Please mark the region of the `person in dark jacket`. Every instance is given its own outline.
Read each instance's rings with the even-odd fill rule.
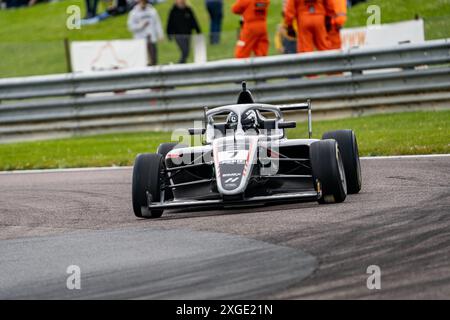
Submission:
[[[194,29],[198,34],[202,32],[201,31],[193,10],[187,5],[186,0],[175,0],[175,3],[170,12],[167,27],[167,32],[169,40],[175,39],[176,42],[181,51],[181,55],[179,63],[186,63],[188,56],[189,56],[191,35]]]

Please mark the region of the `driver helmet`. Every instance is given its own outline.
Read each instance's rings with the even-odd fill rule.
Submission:
[[[236,113],[232,112],[227,116],[226,123],[228,128],[231,129],[235,130],[237,128],[238,120],[238,115]]]
[[[257,116],[255,111],[253,110],[248,110],[242,115],[242,119],[241,122],[243,130],[245,131],[249,129],[256,129],[257,127]]]

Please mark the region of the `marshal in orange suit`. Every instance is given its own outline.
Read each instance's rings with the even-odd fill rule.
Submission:
[[[331,0],[331,6],[335,12],[328,13],[328,24],[327,28],[329,41],[330,41],[331,49],[341,49],[342,46],[340,34],[340,31],[346,22],[347,20],[347,0]]]
[[[270,0],[237,0],[232,7],[232,12],[239,15],[242,15],[243,19],[243,25],[241,30],[239,39],[236,45],[235,52],[236,58],[249,58],[253,52],[255,56],[265,56],[268,54],[269,44],[267,29],[267,16],[268,8],[270,4]]]
[[[331,0],[288,0],[285,9],[285,22],[288,26],[292,25],[293,20],[296,19],[298,27],[297,46],[297,52],[310,52],[315,50],[329,50],[331,46],[325,25],[325,18],[327,14],[334,13],[334,7],[332,7]]]

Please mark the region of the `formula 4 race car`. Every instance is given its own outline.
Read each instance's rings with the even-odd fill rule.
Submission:
[[[157,218],[161,216],[164,209],[198,207],[230,207],[277,202],[316,201],[322,204],[343,202],[348,194],[359,193],[362,184],[361,171],[356,136],[352,130],[341,130],[328,132],[323,135],[322,140],[312,139],[311,122],[311,102],[283,106],[255,103],[244,82],[236,104],[209,109],[205,108],[205,127],[188,129],[189,135],[201,135],[202,143],[197,146],[188,146],[177,143],[162,143],[155,154],[139,154],[134,162],[132,185],[132,201],[134,213],[137,217],[150,218]],[[296,127],[296,122],[284,120],[282,111],[306,110],[308,114],[309,139],[287,139],[285,129]]]

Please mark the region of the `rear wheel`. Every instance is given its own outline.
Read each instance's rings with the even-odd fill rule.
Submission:
[[[159,154],[140,154],[136,157],[133,169],[132,188],[132,201],[134,214],[138,217],[147,218],[160,218],[164,210],[149,210],[148,205],[147,192],[151,195],[152,201],[159,201],[161,193],[160,187],[161,185],[161,172],[163,168],[163,157]]]
[[[313,178],[316,188],[319,183],[322,195],[318,202],[322,204],[329,203],[339,203],[345,200],[347,193],[347,187],[344,168],[341,155],[336,140],[323,140],[312,143],[310,147],[310,156]]]
[[[352,130],[339,130],[335,131],[326,132],[321,139],[333,139],[337,141],[341,153],[344,166],[347,183],[348,193],[350,194],[354,194],[358,193],[361,189],[362,183],[362,179],[360,161],[358,148],[356,136]]]

